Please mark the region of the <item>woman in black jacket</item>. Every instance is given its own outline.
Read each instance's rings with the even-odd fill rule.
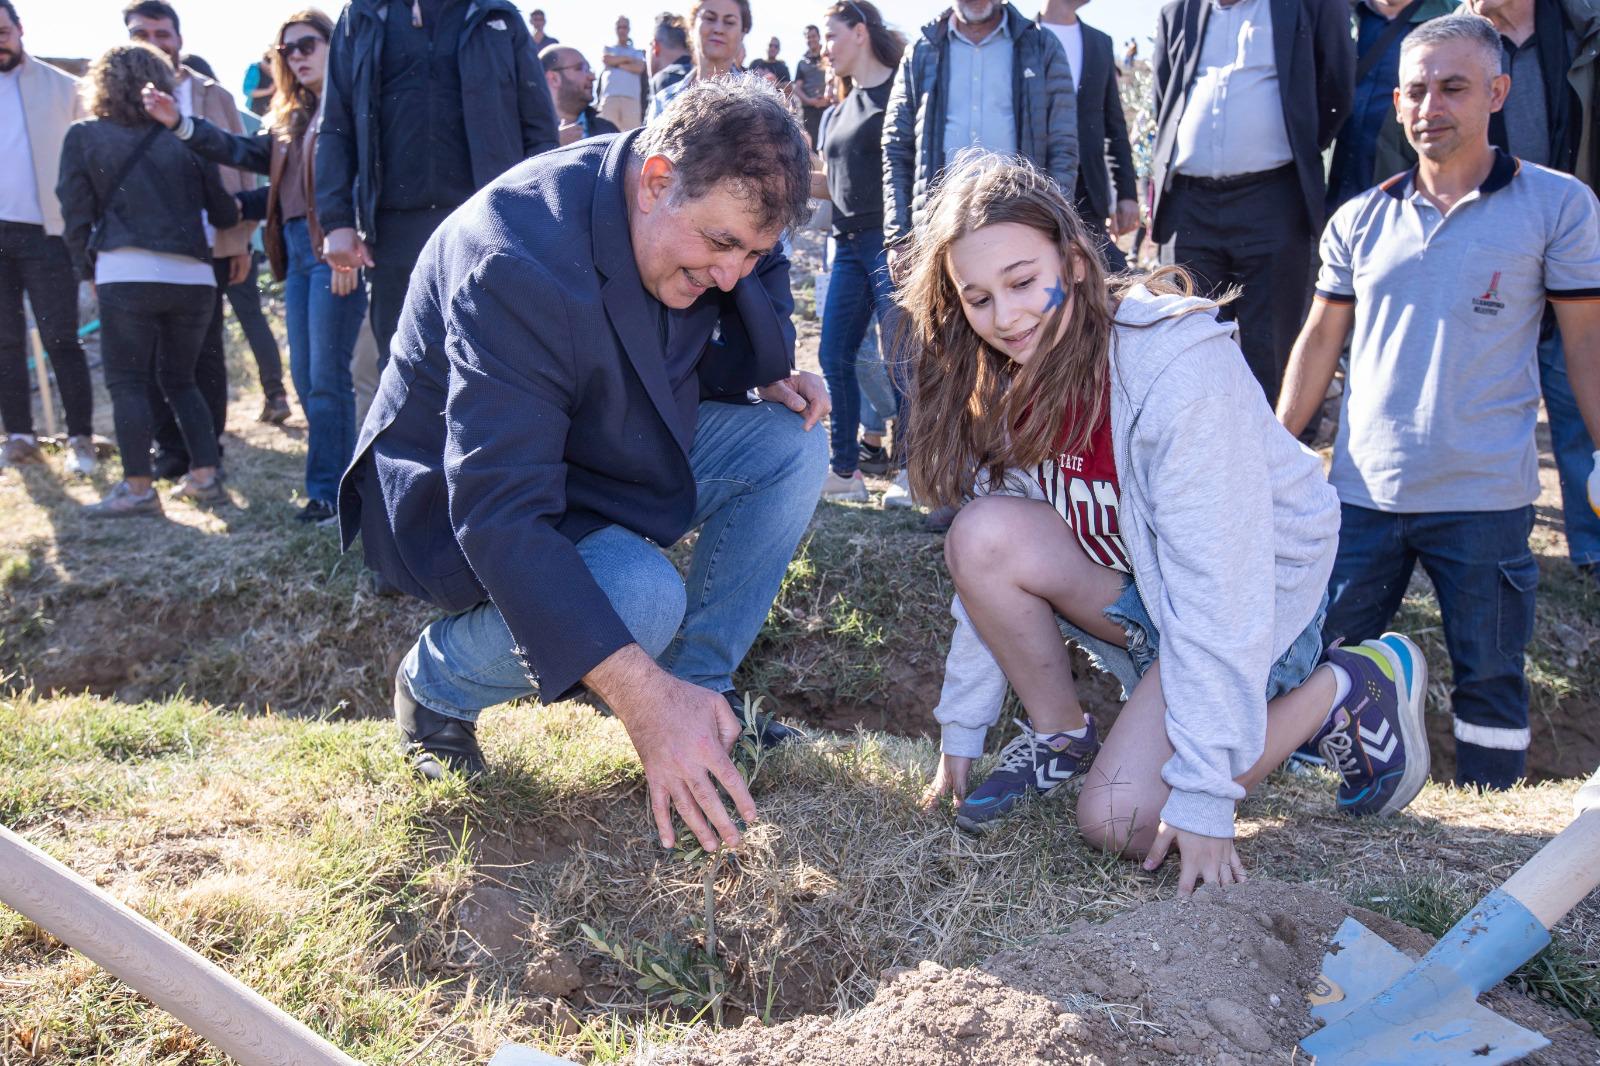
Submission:
[[[214,279],[207,225],[224,228],[238,222],[238,205],[221,183],[216,165],[199,160],[145,115],[139,94],[146,83],[171,92],[176,75],[164,55],[145,43],[115,46],[93,62],[84,80],[87,108],[96,117],[72,125],[64,139],[57,192],[65,221],[65,240],[79,275],[96,283],[101,312],[103,363],[125,479],[85,512],[94,518],[162,513],[161,502],[153,487],[150,455],[152,419],[148,390],[152,375],[173,408],[191,458],[191,468],[170,497],[208,503],[224,498],[218,475],[219,450],[209,410],[195,382],[194,370],[214,308]]]
[[[144,91],[144,105],[150,116],[169,128],[195,153],[216,163],[268,175],[269,187],[240,195],[247,216],[264,217],[263,243],[276,278],[283,281],[291,376],[309,427],[304,486],[307,500],[296,519],[305,523],[332,524],[339,480],[353,454],[357,429],[350,363],[368,301],[358,271],[333,269],[320,255],[323,237],[316,213],[313,166],[319,123],[317,116],[333,22],[323,11],[309,8],[290,14],[279,27],[273,61],[275,92],[266,123],[254,136],[232,134],[200,118],[184,118],[171,95],[152,86]]]

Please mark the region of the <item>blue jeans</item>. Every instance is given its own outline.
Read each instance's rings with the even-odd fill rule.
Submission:
[[[819,357],[833,405],[830,418],[831,466],[835,472],[846,476],[856,473],[859,459],[858,431],[861,413],[861,391],[857,376],[857,355],[875,312],[882,315],[890,306],[893,288],[889,278],[881,230],[869,230],[836,237],[836,249],[824,312]],[[897,390],[896,408],[905,402]]]
[[[804,431],[799,416],[773,404],[743,405],[702,402],[690,457],[698,495],[693,525],[700,529],[685,581],[657,546],[620,526],[603,527],[577,543],[580,556],[639,645],[678,678],[719,692],[733,688],[732,676],[764,624],[790,562],[815,510],[826,468],[822,433]],[[536,693],[498,608],[488,602],[428,625],[403,660],[402,673],[417,701],[443,714],[472,722],[487,707]]]
[[[336,499],[339,479],[352,457],[356,435],[354,391],[349,366],[361,323],[366,313],[367,297],[361,286],[345,297],[335,296],[331,290],[332,268],[315,257],[305,219],[294,219],[283,226],[289,262],[284,285],[291,378],[309,426],[305,478],[307,497],[332,505]]]
[[[1330,580],[1330,606],[1324,632],[1327,639],[1355,642],[1378,637],[1398,610],[1415,565],[1420,562],[1436,589],[1453,676],[1452,706],[1457,760],[1456,783],[1495,788],[1509,787],[1524,775],[1529,736],[1529,689],[1525,674],[1524,651],[1533,633],[1538,567],[1527,542],[1535,519],[1532,506],[1507,511],[1406,514],[1385,512],[1344,504],[1337,557]]]
[[[861,428],[864,433],[881,434],[886,431],[888,421],[899,415],[900,398],[892,381],[884,352],[887,337],[880,339],[882,319],[875,315],[875,320],[866,331],[856,356],[857,378],[862,404],[860,415]]]
[[[1567,373],[1560,329],[1555,329],[1538,346],[1541,387],[1548,416],[1552,446],[1562,494],[1564,522],[1570,558],[1575,565],[1600,565],[1600,519],[1588,505],[1586,483],[1593,466],[1595,448],[1578,408]]]

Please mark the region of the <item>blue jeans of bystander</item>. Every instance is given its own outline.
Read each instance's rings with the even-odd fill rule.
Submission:
[[[331,290],[332,268],[315,257],[305,219],[293,219],[284,225],[289,267],[284,284],[291,378],[309,426],[305,477],[306,493],[310,499],[332,504],[337,500],[338,482],[353,454],[356,435],[354,391],[350,371],[352,353],[367,306],[366,291],[359,285],[349,296],[335,296]]]
[[[861,388],[857,378],[857,355],[875,312],[881,314],[890,307],[892,291],[880,230],[868,230],[836,237],[836,249],[824,312],[819,358],[833,404],[830,418],[831,466],[836,473],[847,476],[856,472],[859,456],[857,435],[861,417]],[[897,394],[897,407],[904,402]]]
[[[1578,407],[1567,373],[1563,342],[1558,328],[1539,344],[1538,353],[1541,387],[1548,416],[1551,441],[1561,489],[1565,530],[1570,558],[1575,565],[1600,566],[1600,519],[1589,506],[1586,485],[1594,463],[1595,442],[1591,439]]]

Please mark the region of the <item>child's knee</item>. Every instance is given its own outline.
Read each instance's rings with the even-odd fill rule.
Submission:
[[[990,568],[995,559],[1004,557],[1008,541],[1014,544],[1013,532],[1008,521],[1006,502],[998,498],[980,497],[966,503],[958,512],[946,536],[945,553],[947,565],[958,584],[970,575],[975,576]]]
[[[1092,793],[1087,784],[1080,796],[1077,809],[1078,832],[1085,842],[1098,850],[1131,859],[1140,859],[1146,854],[1154,837],[1156,826],[1154,816],[1148,816],[1137,808],[1113,804],[1108,796]]]

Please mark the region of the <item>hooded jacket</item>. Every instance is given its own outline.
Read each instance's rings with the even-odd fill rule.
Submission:
[[[1141,286],[1130,290],[1117,310],[1111,355],[1111,417],[1123,543],[1141,599],[1157,627],[1167,734],[1176,752],[1161,771],[1172,792],[1160,816],[1174,827],[1213,837],[1233,836],[1233,808],[1244,792],[1234,781],[1259,759],[1265,744],[1267,683],[1271,669],[1318,614],[1335,558],[1340,517],[1338,497],[1324,476],[1321,461],[1279,424],[1241,354],[1232,323],[1219,323],[1198,298],[1153,294]],[[953,607],[957,622],[936,719],[941,723],[945,753],[972,757],[981,753],[983,733],[997,718],[1006,683],[1003,672],[973,630],[958,599]],[[1002,493],[1042,497],[1034,480],[1022,471],[1007,477]]]
[[[356,227],[366,242],[377,245],[376,210],[383,177],[380,162],[381,55],[385,22],[391,9],[387,0],[351,0],[340,14],[331,43],[322,101],[323,117],[315,153],[316,211],[323,230]],[[547,82],[533,46],[531,34],[518,9],[508,0],[463,0],[469,5],[456,50],[464,114],[470,117],[465,128],[474,185],[481,189],[515,164],[557,145],[557,122]]]
[[[946,161],[943,141],[949,86],[950,9],[924,27],[895,74],[883,126],[884,206],[884,238],[889,244],[909,236]],[[1053,178],[1069,201],[1074,200],[1079,162],[1076,101],[1072,73],[1059,39],[1021,14],[1013,5],[1002,8],[1013,47],[1013,92],[1017,130],[1017,152]]]

